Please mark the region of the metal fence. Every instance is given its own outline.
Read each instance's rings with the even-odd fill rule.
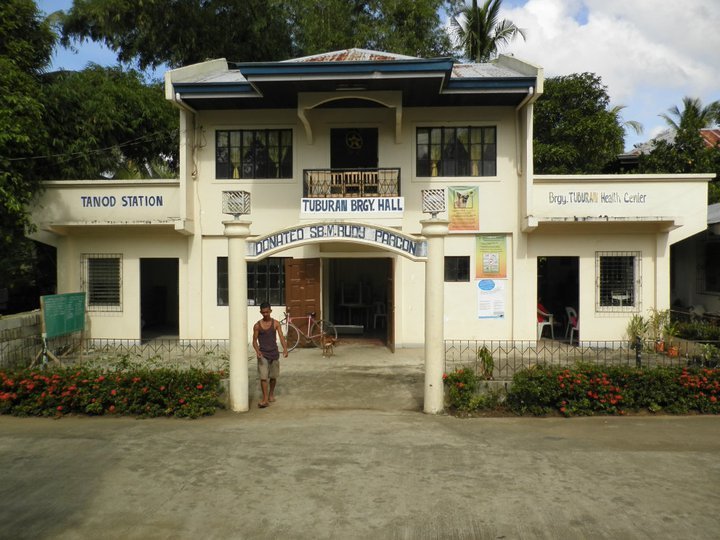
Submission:
[[[136,363],[144,362],[156,366],[166,366],[205,367],[209,369],[226,369],[229,355],[229,340],[154,339],[148,340],[98,339],[84,339],[61,338],[48,341],[47,350],[52,353],[64,364],[71,364],[81,362],[93,362],[102,366],[104,361],[113,362],[123,359]],[[42,341],[39,336],[35,339],[27,339],[23,345],[16,343],[12,352],[12,357],[8,354],[2,367],[27,367],[33,364],[42,365],[49,359],[42,357]]]
[[[640,367],[698,365],[716,365],[717,359],[703,357],[703,343],[680,340],[672,347],[660,346],[652,341],[643,341],[639,348],[627,341],[588,341],[573,345],[564,342],[551,340],[527,341],[517,341],[445,340],[445,371],[449,372],[460,367],[473,368],[477,374],[482,374],[486,369],[478,353],[485,347],[493,358],[492,377],[499,380],[510,380],[517,371],[535,366],[570,366],[580,363],[604,366],[627,366]],[[716,347],[720,346],[719,342],[711,342]]]

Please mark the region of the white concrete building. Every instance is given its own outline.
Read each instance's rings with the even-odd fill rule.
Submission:
[[[259,318],[257,303],[269,299],[279,317],[287,304],[295,316],[314,310],[347,330],[382,339],[390,348],[419,346],[425,341],[425,242],[421,236],[422,190],[440,190],[447,207],[437,216],[451,223],[444,245],[445,281],[428,284],[444,292],[444,338],[452,339],[534,340],[538,337],[537,300],[556,316],[555,337],[564,337],[566,306],[578,311],[581,341],[621,339],[630,316],[670,304],[670,245],[706,229],[707,175],[536,176],[532,167],[532,109],[543,88],[543,69],[506,55],[489,64],[459,64],[450,59],[419,59],[371,51],[347,50],[282,62],[244,64],[218,59],[169,71],[165,77],[166,97],[179,107],[181,140],[179,180],[156,181],[50,181],[35,209],[36,239],[58,247],[58,292],[87,291],[91,338],[141,339],[156,331],[186,339],[224,339],[228,337],[228,240],[223,231],[222,192],[247,191],[251,198],[248,262],[248,318]]]

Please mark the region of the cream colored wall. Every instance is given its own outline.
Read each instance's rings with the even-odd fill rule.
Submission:
[[[87,223],[120,224],[131,222],[143,222],[172,223],[179,220],[181,215],[178,180],[130,180],[52,181],[43,183],[46,190],[41,194],[33,207],[33,219],[40,227]],[[149,203],[155,203],[151,206],[145,206]]]
[[[34,214],[41,229],[50,228],[49,221],[64,224],[52,241],[58,248],[58,293],[78,290],[81,253],[123,253],[123,312],[92,314],[93,337],[139,338],[139,292],[139,257],[180,257],[180,337],[202,339],[225,339],[229,333],[227,308],[216,304],[216,258],[227,255],[227,240],[223,235],[223,221],[231,218],[221,213],[222,190],[247,190],[252,194],[251,232],[260,236],[299,223],[304,169],[329,168],[330,129],[334,127],[377,127],[379,132],[379,167],[400,167],[405,210],[402,219],[358,216],[358,220],[374,224],[399,227],[408,234],[421,232],[421,189],[456,186],[477,186],[479,190],[480,233],[505,234],[508,239],[508,276],[506,294],[506,317],[502,320],[477,319],[477,282],[474,278],[476,234],[451,234],[446,240],[446,255],[470,255],[472,280],[468,283],[445,283],[445,334],[447,339],[535,339],[537,256],[580,256],[582,340],[620,338],[630,314],[594,313],[594,251],[643,251],[643,309],[666,304],[669,245],[703,229],[707,176],[686,175],[681,178],[628,175],[620,177],[538,177],[528,189],[527,200],[532,216],[555,219],[572,219],[577,216],[614,214],[619,217],[641,217],[651,224],[628,229],[620,225],[596,224],[591,233],[567,224],[562,229],[541,227],[533,232],[521,232],[521,203],[525,198],[524,178],[527,174],[516,160],[528,150],[522,136],[523,152],[517,153],[516,112],[511,108],[403,109],[401,139],[396,143],[394,109],[321,109],[308,112],[315,141],[310,145],[295,110],[198,112],[194,118],[183,112],[184,141],[180,183],[53,183]],[[498,176],[475,178],[415,178],[415,135],[417,126],[471,125],[497,125],[498,151]],[[293,130],[294,177],[286,180],[215,180],[215,129],[288,128]],[[397,347],[421,345],[424,340],[425,264],[395,257],[395,339]],[[78,207],[78,196],[87,192],[148,194],[149,189],[164,193],[164,213],[148,208],[142,212],[113,214]],[[551,190],[647,192],[644,202],[607,205],[560,205],[548,203]],[[327,246],[312,245],[283,252],[282,257],[391,256],[386,252],[368,252],[354,247],[337,253]],[[138,229],[121,225],[124,219],[167,224]],[[664,233],[651,223],[659,217],[678,228]],[[257,306],[248,306],[248,321],[257,319]],[[281,319],[282,307],[277,306],[276,315]]]
[[[480,186],[481,231],[490,233],[518,231],[515,113],[512,109],[493,108],[441,109],[426,108],[421,109],[404,109],[401,143],[395,141],[395,111],[388,109],[320,109],[308,111],[313,133],[313,144],[308,144],[305,130],[294,111],[216,111],[199,113],[196,123],[201,148],[196,149],[197,187],[195,214],[196,232],[204,238],[203,245],[196,249],[202,252],[203,266],[201,321],[199,325],[205,338],[218,339],[227,336],[227,307],[216,306],[215,273],[215,257],[227,255],[227,242],[222,236],[222,221],[230,218],[220,213],[222,190],[244,190],[251,192],[252,212],[245,218],[252,221],[252,234],[262,235],[301,222],[300,201],[302,194],[303,169],[330,168],[330,129],[345,127],[377,127],[379,136],[378,149],[379,167],[401,168],[401,195],[405,200],[405,211],[402,219],[357,216],[359,221],[398,227],[409,234],[420,234],[420,220],[429,217],[421,212],[421,189],[454,186]],[[418,126],[469,125],[497,125],[498,149],[498,175],[494,177],[416,179],[415,174],[415,133]],[[253,129],[293,129],[294,178],[289,180],[215,180],[215,131],[219,129]],[[424,264],[398,257],[395,266],[395,339],[397,347],[418,346],[424,342]],[[451,303],[460,303],[463,307],[447,314],[446,330],[459,337],[466,328],[476,336],[502,328],[503,336],[509,339],[510,317],[500,322],[478,322],[476,301],[467,304],[468,291],[476,298],[473,282],[464,285],[444,284]],[[348,252],[332,253],[314,246],[283,252],[279,256],[314,257],[348,256]],[[475,235],[460,235],[447,241],[458,254],[472,254],[475,243]],[[248,309],[249,322],[256,318],[258,309],[252,305]],[[369,254],[361,251],[352,256],[389,256],[389,253]]]
[[[485,186],[481,191],[488,227],[500,227],[506,230],[517,225],[517,183],[515,141],[515,114],[499,108],[427,109],[404,109],[403,116],[402,143],[395,143],[395,112],[388,109],[324,109],[309,111],[313,129],[313,144],[307,144],[305,132],[294,111],[217,111],[201,114],[197,122],[203,147],[197,150],[198,187],[197,208],[201,235],[222,235],[221,199],[223,190],[243,190],[251,192],[252,212],[248,217],[253,223],[251,229],[254,234],[262,235],[300,222],[300,199],[302,195],[303,169],[330,168],[330,129],[340,127],[377,127],[379,132],[379,167],[397,167],[401,169],[401,194],[405,199],[405,212],[401,224],[391,218],[369,218],[367,222],[388,225],[400,225],[405,232],[420,233],[419,221],[426,217],[421,211],[420,190],[430,187],[442,187],[458,185],[474,185]],[[415,174],[415,131],[418,126],[451,125],[470,125],[496,125],[498,129],[498,175],[494,177],[416,179]],[[220,129],[253,129],[293,129],[294,178],[287,180],[245,180],[241,179],[215,180],[215,130]]]
[[[535,233],[529,238],[527,264],[528,270],[532,267],[533,271],[522,278],[528,282],[529,293],[520,299],[522,304],[519,313],[526,313],[518,323],[524,335],[529,336],[535,335],[536,325],[535,311],[537,299],[537,257],[579,257],[579,306],[580,336],[583,341],[602,340],[622,340],[628,320],[639,311],[629,308],[623,313],[596,312],[595,305],[596,281],[595,255],[597,251],[629,252],[641,252],[641,265],[642,285],[640,314],[646,315],[649,309],[656,306],[656,284],[654,271],[656,260],[656,238],[654,234],[574,234],[556,235]],[[661,309],[668,307],[666,300],[665,305],[657,306]],[[515,339],[532,339],[527,337],[518,337]]]
[[[90,337],[96,338],[140,339],[140,258],[170,258],[179,259],[179,274],[180,294],[179,298],[180,332],[188,332],[182,315],[187,312],[187,302],[193,288],[187,289],[183,285],[188,283],[186,239],[176,233],[170,232],[164,234],[154,231],[125,229],[122,234],[112,231],[101,231],[84,229],[62,239],[58,245],[58,293],[81,291],[81,261],[83,254],[122,254],[122,312],[89,311],[88,316]]]

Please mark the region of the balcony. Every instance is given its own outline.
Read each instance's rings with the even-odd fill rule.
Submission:
[[[313,169],[304,171],[303,197],[310,198],[345,198],[368,197],[398,197],[400,193],[400,168],[382,168],[380,169]]]

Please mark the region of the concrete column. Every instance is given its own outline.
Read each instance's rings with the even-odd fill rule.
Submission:
[[[247,286],[246,240],[250,233],[250,221],[238,220],[224,221],[224,235],[228,237],[228,284],[229,306],[229,339],[230,343],[229,378],[230,407],[233,411],[244,412],[249,410],[248,351]]]
[[[441,412],[444,407],[444,392],[442,376],[444,367],[444,239],[448,232],[448,220],[432,219],[430,220],[421,220],[422,228],[421,234],[427,238],[428,249],[425,276],[425,374],[424,397],[424,412],[432,414]]]

